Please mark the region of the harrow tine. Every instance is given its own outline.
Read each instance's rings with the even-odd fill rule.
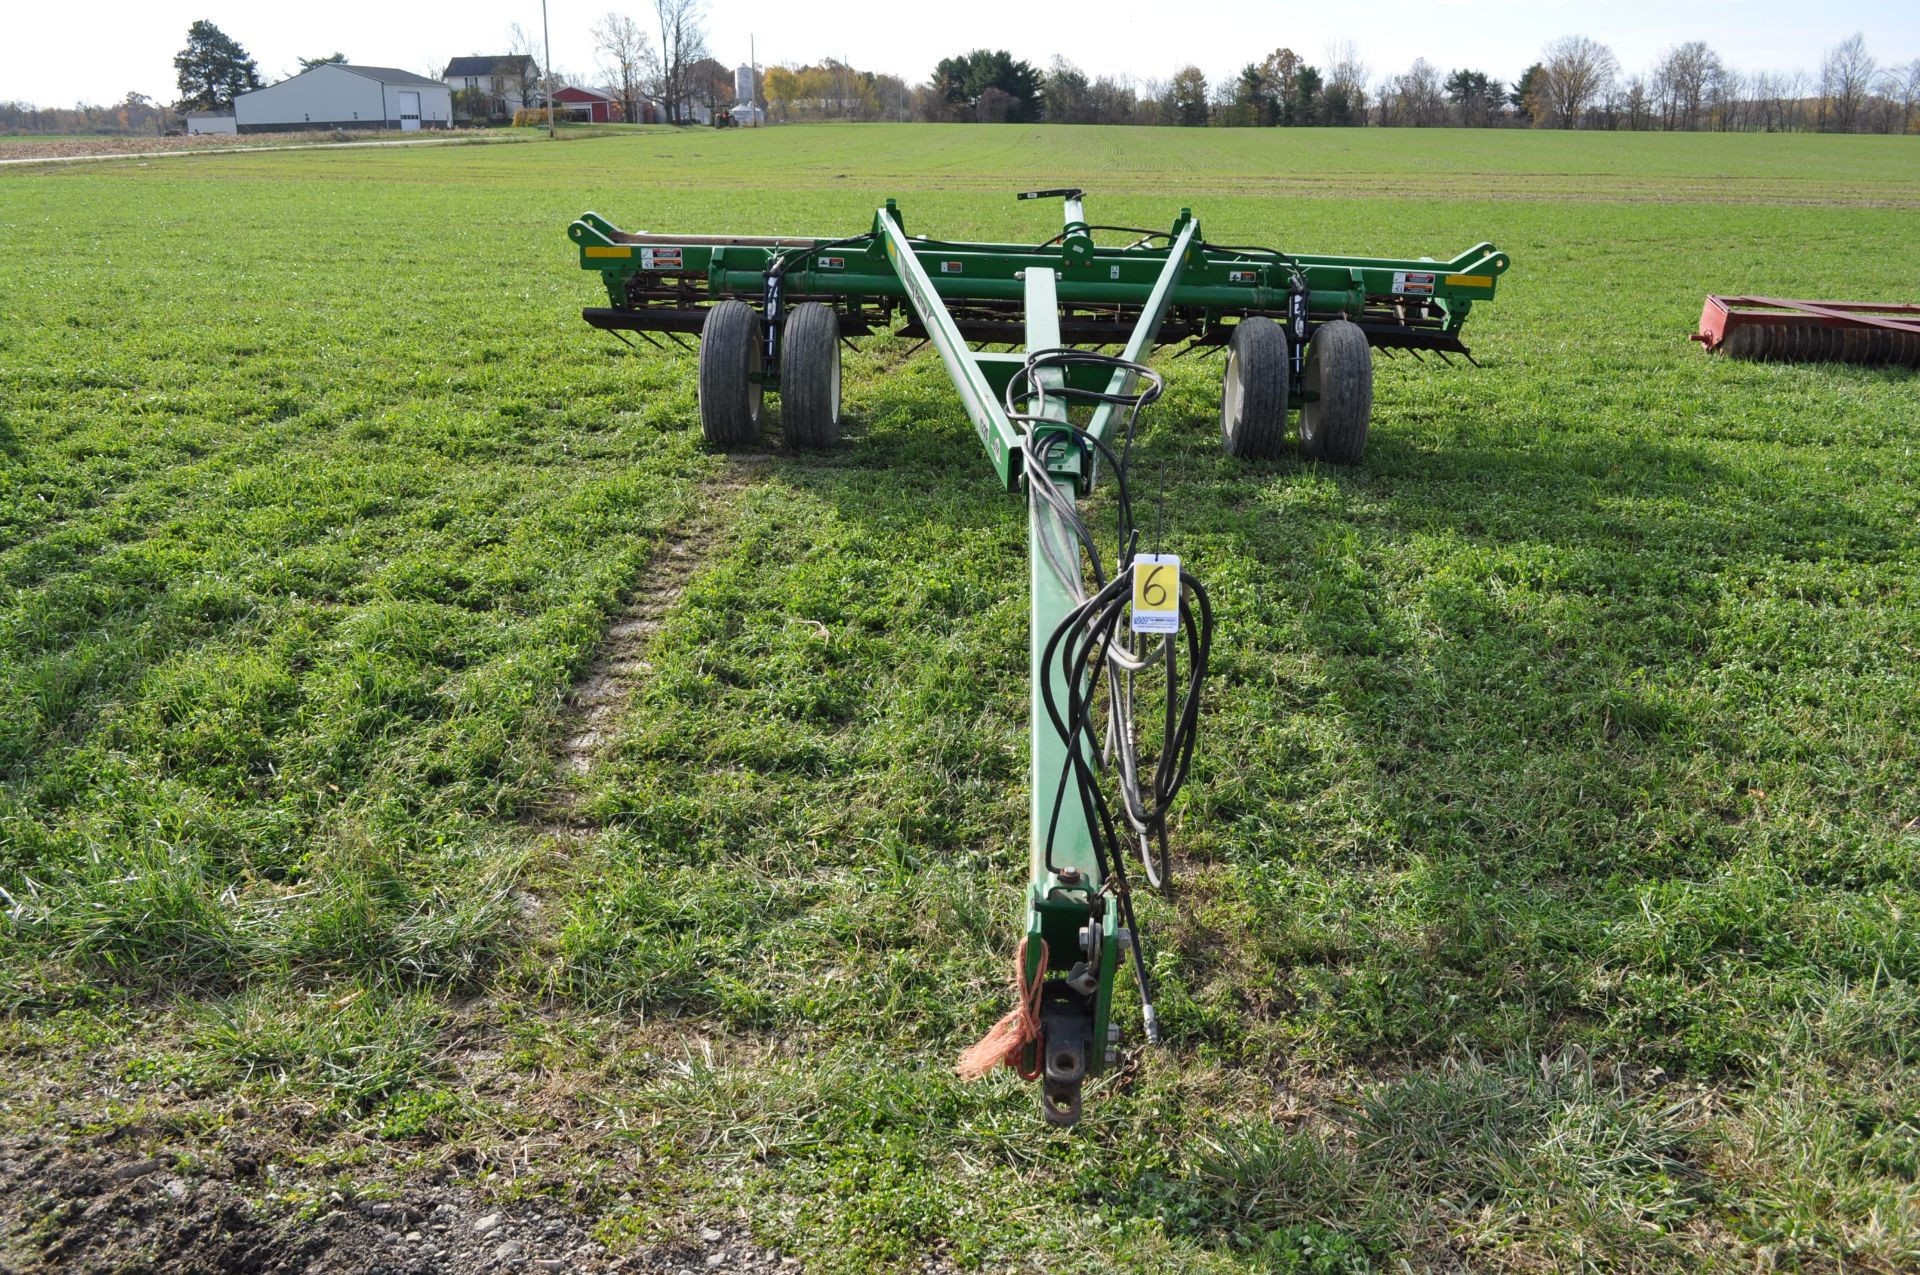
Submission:
[[[696,347],[685,342],[680,334],[676,333],[665,333],[677,346],[684,350],[692,351]]]

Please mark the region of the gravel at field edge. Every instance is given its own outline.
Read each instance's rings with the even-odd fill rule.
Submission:
[[[183,1174],[173,1158],[114,1146],[112,1136],[73,1143],[30,1135],[0,1141],[0,1275],[52,1270],[121,1275],[205,1275],[240,1270],[265,1275],[361,1275],[467,1275],[482,1272],[603,1272],[615,1275],[699,1275],[715,1271],[759,1275],[788,1275],[801,1269],[797,1258],[758,1247],[734,1225],[706,1225],[677,1242],[634,1252],[612,1253],[591,1235],[591,1221],[544,1197],[505,1203],[484,1201],[463,1187],[415,1186],[392,1199],[354,1200],[331,1195],[316,1217],[273,1215],[256,1206],[248,1197],[279,1186],[278,1175],[243,1141],[229,1140],[215,1161]]]

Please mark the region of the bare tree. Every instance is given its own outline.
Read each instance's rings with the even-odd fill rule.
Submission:
[[[1367,85],[1371,67],[1360,58],[1357,46],[1352,40],[1330,43],[1326,51],[1327,67],[1322,94],[1324,122],[1331,125],[1365,124],[1367,116]]]
[[[1103,76],[1094,80],[1088,88],[1088,109],[1091,122],[1106,124],[1132,124],[1137,118],[1137,94],[1130,82]]]
[[[1635,74],[1626,81],[1621,100],[1621,108],[1625,114],[1625,124],[1629,131],[1642,131],[1649,128],[1652,114],[1648,86],[1645,76]]]
[[[1726,72],[1717,54],[1703,41],[1690,41],[1666,50],[1653,70],[1652,91],[1661,112],[1663,126],[1668,129],[1692,130],[1700,126],[1702,108],[1719,87],[1719,82]]]
[[[1877,74],[1877,62],[1866,50],[1863,33],[1857,33],[1839,45],[1826,51],[1822,62],[1820,90],[1823,129],[1847,133],[1854,129]]]
[[[871,89],[877,112],[877,118],[894,122],[904,122],[913,118],[912,90],[900,77],[885,73],[876,73],[871,78]]]
[[[1417,127],[1443,126],[1447,121],[1446,99],[1439,70],[1423,58],[1418,58],[1408,70],[1390,78],[1384,85],[1381,94],[1381,123]]]
[[[544,94],[541,88],[541,67],[533,52],[533,41],[517,22],[509,27],[508,55],[496,65],[494,78],[502,83],[503,96],[517,97],[520,109],[544,105]]]
[[[1169,125],[1177,123],[1170,108],[1171,89],[1168,81],[1150,77],[1142,82],[1136,101],[1136,116],[1138,124]]]
[[[652,0],[660,29],[660,50],[656,65],[656,94],[665,106],[670,120],[680,121],[693,94],[689,83],[689,71],[693,64],[708,56],[702,23],[705,15],[702,0]]]
[[[1535,96],[1535,123],[1558,127],[1579,127],[1588,110],[1611,89],[1619,73],[1618,61],[1609,47],[1586,36],[1575,35],[1561,38],[1549,44],[1543,52],[1542,71]]]
[[[1723,67],[1710,83],[1707,98],[1708,125],[1718,131],[1736,131],[1745,127],[1751,104],[1750,78],[1735,69]]]
[[[602,76],[621,99],[624,120],[634,122],[641,118],[640,104],[644,81],[656,59],[647,33],[630,17],[610,11],[601,22],[592,28]]]
[[[1920,57],[1916,57],[1896,73],[1897,90],[1900,108],[1900,132],[1913,133],[1920,124]]]

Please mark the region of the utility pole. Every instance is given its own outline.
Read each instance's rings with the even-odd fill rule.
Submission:
[[[553,78],[550,37],[550,31],[547,9],[547,0],[542,0],[543,33],[544,56],[546,64],[544,77],[546,88],[549,140],[555,140],[557,136],[556,130],[553,97]]]

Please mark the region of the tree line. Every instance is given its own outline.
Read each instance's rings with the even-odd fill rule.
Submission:
[[[1507,127],[1920,133],[1920,57],[1899,65],[1878,62],[1859,33],[1826,50],[1816,71],[1741,73],[1701,40],[1673,46],[1645,71],[1625,75],[1611,48],[1587,36],[1567,36],[1547,44],[1539,59],[1510,82],[1478,67],[1442,68],[1421,57],[1405,70],[1375,78],[1353,42],[1335,45],[1318,66],[1285,47],[1213,83],[1198,66],[1187,65],[1165,80],[1093,77],[1059,56],[1043,71],[1002,51],[979,50],[942,60],[901,117],[950,122],[1032,122],[1237,127]]]
[[[1920,56],[1903,63],[1881,63],[1859,32],[1824,52],[1815,70],[1742,72],[1701,40],[1667,48],[1647,69],[1626,74],[1610,47],[1583,34],[1558,38],[1510,82],[1480,67],[1443,68],[1421,57],[1406,69],[1377,77],[1352,41],[1330,47],[1317,65],[1284,46],[1216,82],[1191,64],[1160,80],[1089,74],[1061,56],[1043,70],[1002,50],[976,49],[940,60],[922,85],[832,60],[770,67],[755,81],[755,97],[774,121],[848,120],[1258,127],[1521,127],[1683,131],[1701,130],[1920,133]],[[644,101],[657,102],[666,120],[690,120],[697,106],[716,113],[735,102],[734,74],[708,52],[704,0],[652,0],[644,21],[613,11],[592,27],[598,81],[637,120]],[[221,108],[261,82],[254,59],[210,22],[195,22],[176,61],[180,96],[172,111]],[[0,102],[0,132],[157,132],[168,124],[169,107],[132,92],[116,105],[42,109],[23,102]],[[541,72],[528,37],[515,25],[510,60],[523,101],[573,77]],[[344,56],[300,58],[303,70]]]

